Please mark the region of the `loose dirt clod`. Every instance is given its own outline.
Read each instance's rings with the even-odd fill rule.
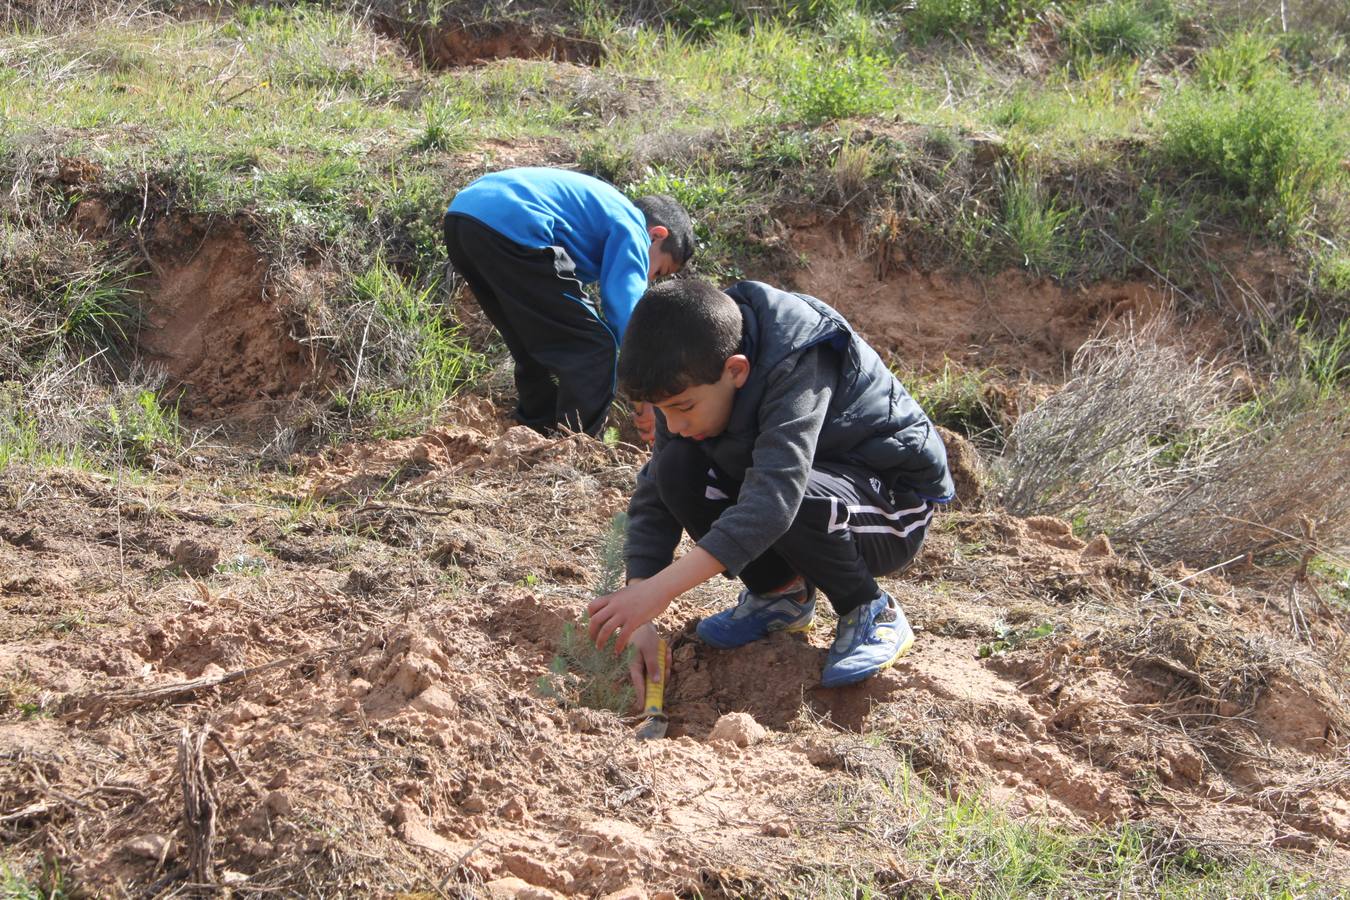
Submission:
[[[750,714],[737,712],[725,714],[717,720],[708,736],[709,741],[728,741],[744,749],[762,740],[768,732]]]

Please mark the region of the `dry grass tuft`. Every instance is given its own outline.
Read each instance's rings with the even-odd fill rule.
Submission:
[[[1209,363],[1190,360],[1165,340],[1172,324],[1164,317],[1114,340],[1089,341],[1075,357],[1073,378],[1057,394],[1018,421],[1000,469],[1003,502],[1018,515],[1052,514],[1069,518],[1086,531],[1107,531],[1115,541],[1135,545],[1156,558],[1211,563],[1250,553],[1257,557],[1292,552],[1314,540],[1334,550],[1350,537],[1350,485],[1341,475],[1350,468],[1350,422],[1344,409],[1308,401],[1296,385],[1232,408],[1228,372]]]

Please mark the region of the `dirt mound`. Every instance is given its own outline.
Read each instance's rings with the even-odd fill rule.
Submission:
[[[68,878],[93,893],[154,893],[182,886],[204,840],[186,825],[179,736],[199,736],[216,832],[206,849],[218,881],[240,891],[361,894],[422,890],[444,882],[508,896],[601,896],[620,890],[717,894],[719,885],[747,877],[750,892],[844,849],[802,839],[830,800],[851,789],[880,796],[869,754],[901,752],[927,783],[958,795],[979,794],[1011,810],[1074,823],[1160,820],[1219,839],[1276,842],[1350,860],[1350,784],[1342,762],[1347,732],[1340,621],[1310,622],[1317,649],[1289,645],[1282,611],[1265,609],[1270,587],[1180,571],[1157,573],[1052,519],[952,511],[936,519],[926,550],[905,577],[885,581],[919,629],[916,648],[891,670],[861,685],[826,691],[817,684],[835,622],[825,609],[811,634],[778,637],[729,653],[691,639],[697,619],[732,602],[736,586],[715,581],[679,599],[663,622],[675,631],[668,740],[638,744],[627,721],[540,695],[538,685],[596,581],[598,537],[623,502],[642,453],[580,437],[547,441],[515,431],[466,401],[465,422],[371,450],[339,447],[295,479],[266,480],[262,503],[197,490],[188,504],[180,484],[127,484],[85,475],[0,474],[0,497],[24,496],[22,505],[0,506],[0,566],[7,579],[0,600],[17,626],[0,659],[0,737],[11,765],[0,770],[0,807],[14,859],[58,858]],[[326,485],[363,503],[277,505]],[[187,541],[214,566],[190,575],[173,558]]]
[[[323,358],[312,349],[296,341],[282,303],[267,283],[268,263],[237,224],[172,216],[156,223],[146,247],[153,262],[151,276],[143,281],[145,319],[138,341],[147,361],[161,365],[184,390],[181,412],[203,420],[259,417],[275,411],[308,384],[323,381]]]
[[[563,33],[554,28],[507,20],[485,21],[461,21],[438,25],[407,23],[388,17],[377,17],[374,21],[381,32],[402,42],[427,68],[438,69],[454,68],[510,58],[545,59],[557,62],[596,65],[604,56],[604,47],[595,41]]]

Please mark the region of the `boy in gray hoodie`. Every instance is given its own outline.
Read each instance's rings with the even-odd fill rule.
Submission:
[[[626,587],[590,603],[590,631],[599,647],[617,633],[619,651],[631,642],[638,648],[632,671],[635,686],[658,677],[656,632],[650,623],[681,593],[723,572],[744,583],[736,605],[700,621],[697,635],[715,648],[734,649],[778,630],[799,631],[810,627],[819,589],[839,615],[839,626],[822,673],[822,685],[833,687],[860,681],[891,665],[912,646],[914,635],[898,603],[879,587],[874,577],[897,571],[914,559],[936,506],[955,496],[944,447],[932,423],[873,351],[837,312],[817,299],[746,281],[722,291],[704,281],[683,278],[647,290],[629,322],[618,366],[619,384],[631,399],[651,402],[658,412],[654,454],[641,471],[629,509]],[[697,543],[690,552],[673,559],[683,531]]]

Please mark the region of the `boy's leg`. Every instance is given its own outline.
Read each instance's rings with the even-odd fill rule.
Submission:
[[[796,520],[773,548],[826,594],[841,618],[820,680],[826,688],[856,683],[887,668],[913,644],[914,634],[899,604],[876,584],[875,576],[897,571],[909,563],[917,553],[934,511],[934,504],[905,491],[892,492],[866,471],[840,466],[815,468],[810,474],[806,494]]]
[[[664,505],[695,541],[703,537],[722,513],[735,504],[741,485],[718,470],[694,442],[672,437],[654,459],[652,475],[657,484]],[[798,573],[775,551],[770,550],[743,568],[739,577],[752,592],[769,594],[796,578]]]
[[[568,255],[559,248],[536,249],[519,246],[471,219],[449,215],[446,220],[447,245],[457,244],[450,257],[478,296],[479,286],[493,298],[483,308],[507,342],[517,363],[516,376],[521,402],[522,421],[539,430],[561,424],[573,430],[599,434],[613,398],[617,344],[583,291]],[[462,255],[463,267],[454,255]]]
[[[826,465],[812,470],[798,516],[773,549],[795,569],[824,592],[840,617],[877,598],[881,592],[874,578],[902,569],[918,553],[935,505],[905,491],[891,492],[867,471],[846,466]]]
[[[514,266],[513,260],[498,258],[489,247],[486,253],[472,232],[485,227],[472,220],[457,216],[445,216],[444,231],[448,255],[451,263],[468,284],[479,306],[501,336],[513,359],[518,399],[515,417],[518,422],[536,430],[552,427],[556,422],[557,387],[547,369],[532,356],[479,267]]]

